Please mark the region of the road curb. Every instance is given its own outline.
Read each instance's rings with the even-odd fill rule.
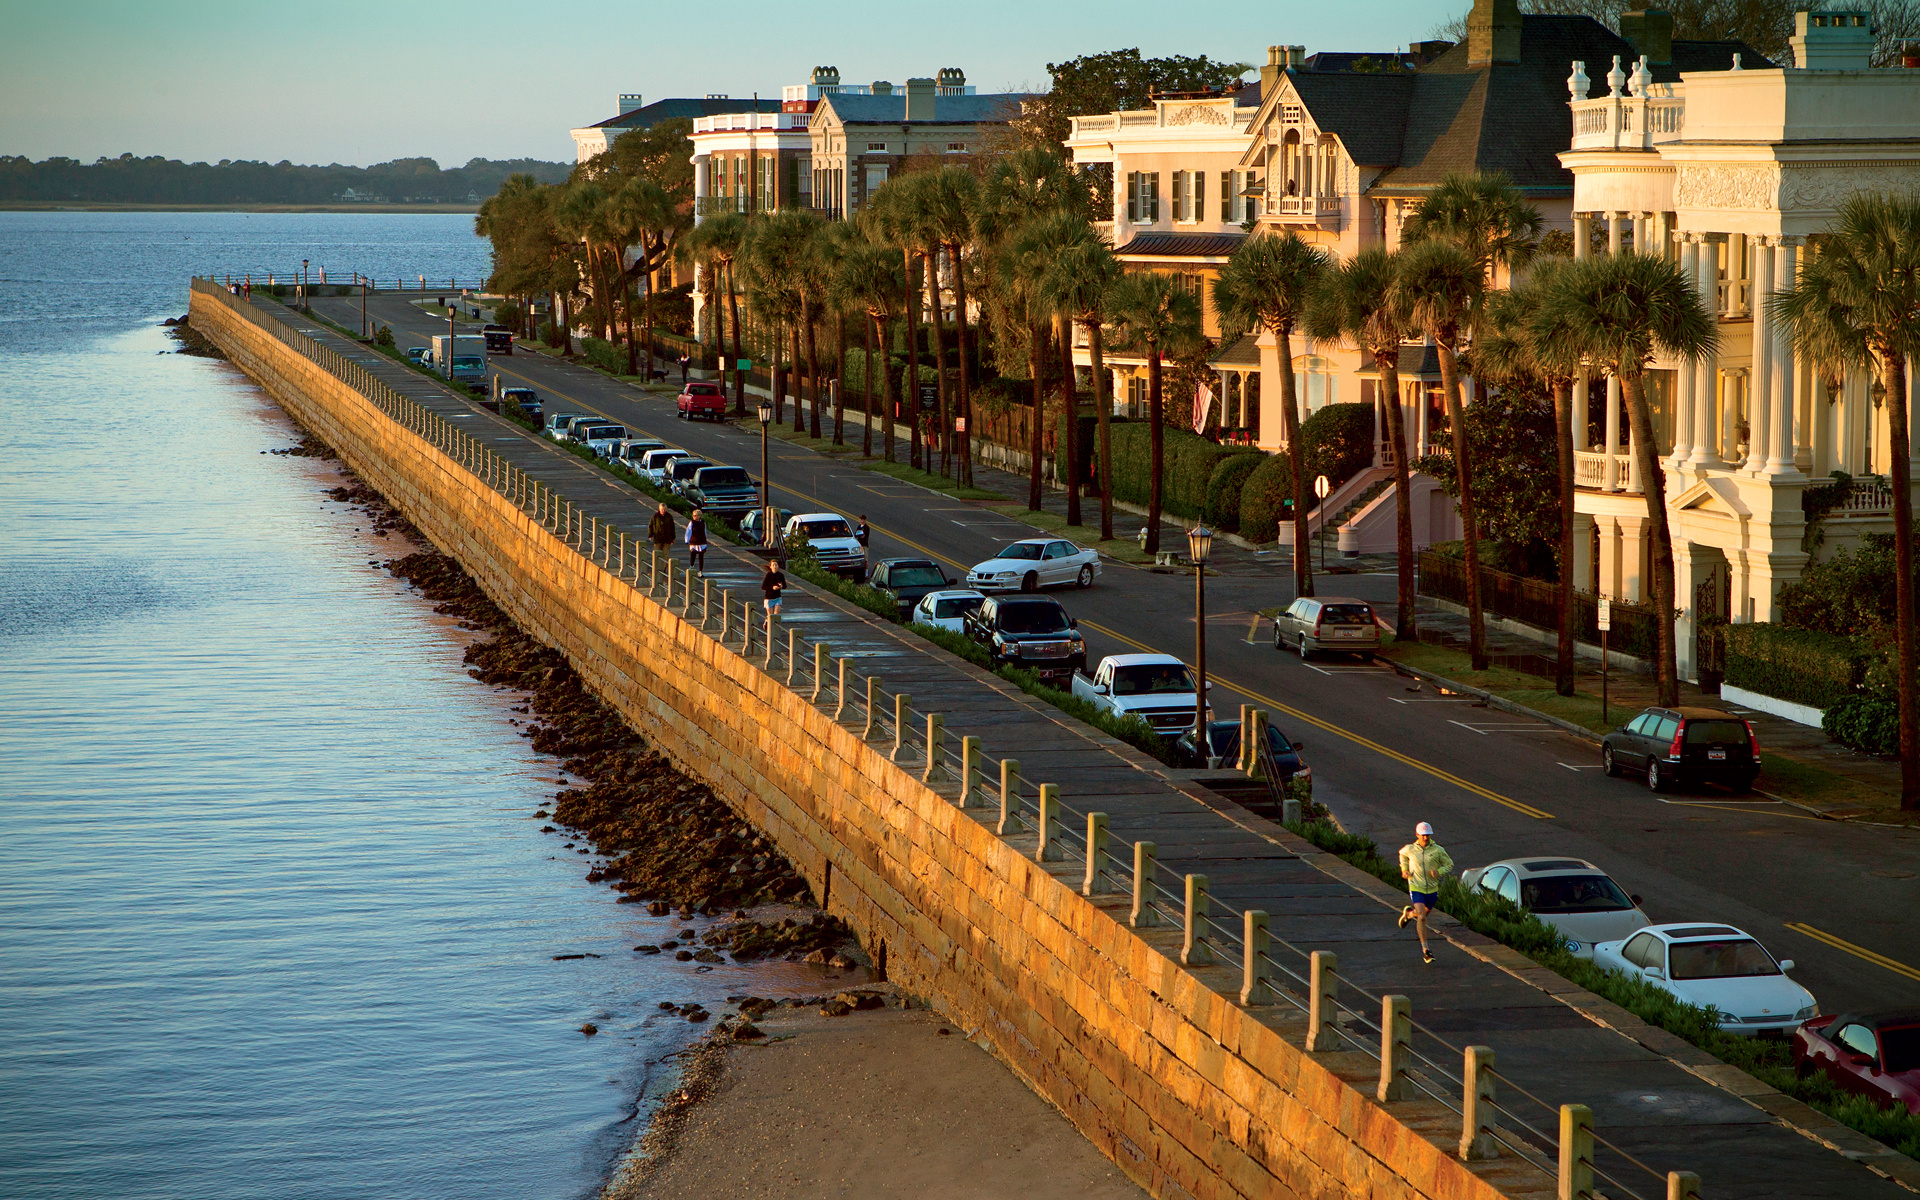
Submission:
[[[1435,684],[1448,690],[1475,697],[1490,706],[1509,713],[1539,720],[1580,737],[1596,746],[1600,744],[1598,737],[1585,727],[1517,703],[1486,690],[1459,683],[1433,672],[1396,661],[1383,656],[1383,660],[1389,663],[1397,673]]]

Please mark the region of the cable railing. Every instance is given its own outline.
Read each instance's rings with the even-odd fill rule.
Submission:
[[[1033,860],[1070,878],[1078,866],[1083,896],[1122,898],[1129,880],[1132,902],[1128,923],[1136,929],[1179,929],[1181,963],[1191,969],[1239,969],[1241,1005],[1254,1008],[1283,1003],[1307,1017],[1307,1052],[1358,1051],[1379,1068],[1377,1098],[1383,1105],[1424,1095],[1461,1119],[1460,1158],[1471,1161],[1509,1155],[1559,1179],[1562,1195],[1587,1195],[1599,1180],[1611,1196],[1645,1200],[1699,1196],[1697,1177],[1688,1172],[1661,1172],[1594,1132],[1591,1111],[1578,1104],[1553,1105],[1494,1069],[1496,1051],[1486,1046],[1457,1046],[1416,1020],[1406,996],[1376,994],[1340,976],[1336,954],[1306,949],[1271,934],[1267,912],[1216,907],[1206,875],[1184,873],[1178,892],[1161,880],[1154,842],[1134,841],[1129,859],[1116,852],[1106,813],[1078,808],[1062,798],[1057,784],[1029,780],[1016,759],[988,760],[977,736],[949,739],[943,714],[917,711],[908,692],[886,693],[877,675],[857,676],[826,642],[801,642],[800,631],[662,552],[658,547],[582,509],[441,416],[396,391],[361,364],[246,303],[213,280],[195,279],[194,286],[352,387],[397,423],[434,446],[571,548],[767,673],[870,743],[886,746],[890,762],[919,769],[922,781],[962,809],[978,810],[1001,838],[1028,846]],[[1264,713],[1243,713],[1243,767],[1272,771]],[[1538,1128],[1498,1098],[1499,1086],[1557,1117],[1557,1134]],[[1456,1069],[1414,1045],[1415,1033],[1460,1058]],[[1647,1175],[1658,1190],[1642,1193],[1621,1179],[1622,1173],[1639,1183]],[[1370,1011],[1341,999],[1343,987],[1373,1005]]]
[[[436,276],[419,273],[409,276],[376,276],[359,272],[328,274],[324,268],[310,266],[305,272],[296,264],[282,270],[278,267],[232,273],[224,273],[203,277],[220,287],[250,289],[297,288],[304,284],[313,295],[321,295],[320,289],[350,288],[357,290],[364,285],[373,292],[394,291],[438,294],[485,291],[488,280],[483,276]]]

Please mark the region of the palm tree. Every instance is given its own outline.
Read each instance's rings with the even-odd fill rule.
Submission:
[[[1305,449],[1301,433],[1291,346],[1292,333],[1304,315],[1309,301],[1334,264],[1327,252],[1302,240],[1294,231],[1249,238],[1236,249],[1214,282],[1214,298],[1224,337],[1262,328],[1274,335],[1278,349],[1282,417],[1294,483],[1293,522],[1294,526],[1293,559],[1296,596],[1314,595],[1308,548],[1308,517]]]
[[[819,263],[823,276],[825,304],[834,315],[836,346],[834,378],[834,445],[844,444],[845,368],[847,357],[847,318],[852,313],[865,324],[864,306],[846,292],[845,277],[851,257],[869,245],[864,233],[853,222],[833,221],[825,224],[819,236]]]
[[[1450,174],[1421,200],[1402,228],[1403,246],[1428,241],[1447,241],[1468,252],[1490,288],[1493,284],[1492,272],[1497,265],[1511,270],[1531,260],[1543,227],[1543,218],[1503,172],[1478,172],[1467,174]]]
[[[748,232],[748,218],[739,212],[707,217],[694,231],[692,245],[724,274],[724,286],[727,296],[727,320],[732,332],[732,357],[735,367],[735,416],[745,418],[745,373],[736,369],[743,352],[736,267],[743,254]],[[716,342],[723,359],[727,357],[723,340],[717,333]]]
[[[1157,554],[1159,547],[1159,526],[1163,495],[1164,444],[1162,386],[1162,355],[1185,353],[1202,339],[1200,300],[1169,275],[1150,271],[1126,273],[1114,284],[1105,301],[1106,311],[1126,345],[1145,356],[1148,371],[1150,444],[1150,480],[1146,551]]]
[[[604,269],[602,249],[611,237],[607,223],[607,192],[596,183],[584,182],[567,187],[556,210],[556,223],[563,236],[582,247],[587,271],[596,301],[594,308],[594,336],[605,338],[611,286]]]
[[[1304,328],[1317,340],[1348,339],[1369,353],[1379,373],[1395,475],[1398,576],[1396,639],[1417,641],[1415,568],[1411,508],[1411,473],[1398,378],[1399,355],[1410,326],[1394,288],[1398,270],[1398,257],[1381,247],[1368,248],[1325,277],[1309,304]]]
[[[882,241],[897,248],[902,258],[906,289],[903,310],[908,358],[906,396],[903,408],[909,424],[909,462],[915,469],[922,468],[918,398],[919,386],[919,358],[917,318],[920,307],[920,278],[915,274],[926,239],[923,218],[915,194],[922,185],[925,175],[909,175],[892,178],[870,198],[867,210],[872,227]]]
[[[966,251],[975,241],[974,220],[982,199],[979,181],[973,173],[959,166],[944,166],[930,175],[919,197],[926,230],[944,250],[952,274],[956,333],[959,354],[958,391],[954,415],[965,421],[965,428],[957,439],[959,455],[957,478],[964,484],[972,484],[971,445],[971,383],[968,359],[969,318],[965,273]],[[949,424],[943,426],[943,445],[946,434]]]
[[[880,345],[879,360],[883,391],[884,454],[887,461],[895,461],[892,414],[894,401],[891,372],[888,368],[887,334],[905,291],[905,277],[899,257],[891,248],[867,242],[847,251],[836,274],[836,288],[849,306],[859,309],[865,317],[865,362],[863,390],[864,423],[862,454],[873,456],[873,385],[876,339]]]
[[[1803,264],[1797,286],[1774,295],[1773,309],[1790,328],[1797,346],[1814,361],[1847,363],[1871,370],[1884,393],[1888,410],[1895,556],[1897,694],[1903,810],[1920,809],[1920,718],[1916,714],[1916,675],[1920,670],[1920,651],[1916,648],[1913,529],[1908,361],[1920,353],[1920,329],[1912,315],[1920,309],[1920,198],[1866,194],[1853,197],[1842,207],[1837,224],[1817,241],[1818,252]]]
[[[1106,295],[1122,274],[1118,261],[1087,222],[1068,213],[1048,218],[1048,224],[1059,222],[1063,229],[1043,235],[1055,248],[1051,262],[1039,283],[1042,300],[1082,325],[1088,333],[1097,427],[1098,471],[1102,495],[1101,540],[1113,538],[1110,427],[1111,406],[1106,395],[1107,378],[1104,362],[1103,329]],[[1077,523],[1077,493],[1069,491],[1070,522]]]
[[[631,270],[623,270],[621,294],[626,320],[628,375],[638,375],[632,292],[625,279],[637,275],[647,287],[645,331],[647,344],[646,363],[650,378],[654,359],[652,345],[652,291],[650,273],[670,251],[680,223],[676,205],[667,191],[648,178],[633,178],[608,198],[607,224],[613,240],[613,262],[618,268],[626,246],[639,246],[639,252]]]
[[[1650,524],[1653,594],[1658,642],[1656,669],[1658,703],[1669,706],[1679,703],[1674,621],[1674,567],[1664,485],[1645,382],[1646,371],[1656,352],[1670,359],[1695,360],[1713,349],[1717,325],[1693,285],[1675,265],[1649,255],[1599,255],[1556,270],[1542,285],[1536,320],[1570,351],[1609,366],[1619,378],[1632,424]]]

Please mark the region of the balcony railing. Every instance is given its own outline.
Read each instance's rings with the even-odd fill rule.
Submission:
[[[697,134],[732,131],[805,131],[809,127],[811,113],[766,112],[760,113],[740,112],[695,118],[693,132]]]
[[[1607,490],[1607,463],[1610,456],[1604,451],[1574,450],[1574,481],[1577,488],[1600,491]],[[1642,490],[1631,482],[1631,463],[1627,452],[1624,448],[1612,457],[1615,463],[1614,475],[1616,491],[1638,495]]]
[[[750,197],[744,194],[736,195],[699,196],[695,198],[695,212],[697,216],[707,216],[738,212],[743,213],[749,211]]]
[[[1339,218],[1341,210],[1341,199],[1335,196],[1282,196],[1268,198],[1269,212],[1284,218],[1319,221]]]
[[[1571,102],[1573,133],[1571,148],[1575,150],[1651,150],[1656,146],[1680,140],[1684,125],[1684,101],[1670,95],[1670,85],[1655,85],[1647,96],[1608,96]]]

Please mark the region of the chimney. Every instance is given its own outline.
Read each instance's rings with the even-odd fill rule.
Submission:
[[[1409,56],[1416,66],[1424,66],[1454,47],[1455,43],[1443,40],[1429,40],[1410,43],[1408,50]]]
[[[1260,68],[1261,94],[1263,99],[1271,95],[1273,83],[1284,68],[1283,47],[1269,45],[1267,63]]]
[[[1519,62],[1521,57],[1521,34],[1522,20],[1517,0],[1474,0],[1467,22],[1468,60],[1470,66]]]
[[[1282,48],[1284,53],[1284,65],[1287,69],[1304,68],[1306,60],[1306,47],[1302,45],[1290,45]]]
[[[964,71],[957,66],[939,69],[936,77],[937,95],[957,96],[966,94],[966,84]]]
[[[936,81],[931,77],[908,78],[906,85],[905,110],[903,119],[907,121],[932,121],[935,115]]]
[[[1636,55],[1645,57],[1650,66],[1671,65],[1674,19],[1670,12],[1655,9],[1626,11],[1620,14],[1618,21],[1620,36],[1632,46]]]
[[[836,66],[816,66],[813,70],[809,81],[815,87],[837,91],[841,79]]]
[[[887,96],[893,94],[893,86],[890,81],[882,80],[875,80],[871,86],[871,94],[877,96]]]
[[[1875,35],[1872,13],[1864,11],[1803,11],[1795,14],[1795,34],[1790,40],[1797,68],[1818,70],[1864,70],[1870,67]]]
[[[623,116],[643,107],[642,95],[637,94],[620,94],[618,98],[618,113]]]

